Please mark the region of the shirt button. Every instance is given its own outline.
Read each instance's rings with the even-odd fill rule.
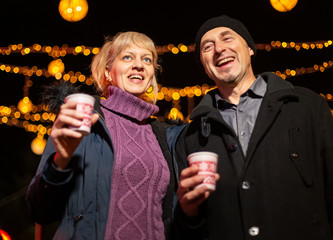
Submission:
[[[259,235],[259,227],[254,226],[249,229],[249,233],[251,236],[255,236]]]
[[[242,188],[246,190],[250,189],[250,183],[248,181],[244,181],[242,184]]]
[[[245,135],[245,131],[242,131],[241,134],[241,136],[244,136]]]

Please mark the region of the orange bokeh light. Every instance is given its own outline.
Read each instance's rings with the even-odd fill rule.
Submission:
[[[8,233],[7,233],[3,230],[0,229],[0,236],[2,239],[3,240],[11,240],[11,239]]]

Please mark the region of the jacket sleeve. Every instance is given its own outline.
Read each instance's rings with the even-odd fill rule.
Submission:
[[[53,160],[55,153],[54,145],[50,137],[49,138],[36,173],[29,186],[26,198],[33,220],[40,224],[46,224],[60,219],[65,209],[67,199],[72,187],[73,170],[69,168],[63,171],[59,171],[53,164]]]
[[[174,221],[173,230],[174,238],[180,240],[187,240],[185,239],[194,240],[199,240],[204,239],[204,230],[205,218],[204,203],[200,209],[198,217],[189,217],[184,214],[180,205],[178,201],[174,211]],[[181,171],[188,166],[185,143],[185,136],[187,128],[183,129],[177,140],[173,149],[174,153],[174,157],[176,162],[178,166],[178,171],[177,175],[180,176]]]
[[[323,158],[324,162],[324,173],[326,184],[325,183],[326,188],[326,192],[327,212],[328,210],[327,216],[328,216],[332,234],[333,236],[333,118],[328,106],[325,100],[323,98],[322,102],[323,102],[320,113],[319,120],[319,125],[320,123],[319,129],[321,129],[319,136],[321,140],[320,146],[322,147],[321,154]]]

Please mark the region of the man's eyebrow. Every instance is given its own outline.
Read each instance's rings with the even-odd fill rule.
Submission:
[[[224,36],[232,34],[233,33],[229,30],[226,30],[222,31],[219,35],[220,37],[224,37]],[[200,46],[204,46],[206,43],[214,41],[210,39],[207,39],[203,41]]]
[[[204,46],[206,43],[211,42],[213,41],[209,39],[204,40],[201,44],[200,47]]]
[[[222,32],[221,31],[220,36],[222,36],[229,35],[233,33],[229,30],[226,30]]]

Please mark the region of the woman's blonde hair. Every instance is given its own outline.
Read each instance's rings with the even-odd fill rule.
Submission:
[[[107,37],[104,44],[97,55],[93,59],[91,66],[92,77],[97,88],[104,96],[107,94],[107,88],[111,83],[106,80],[105,71],[107,68],[111,69],[113,63],[117,56],[124,50],[129,47],[134,45],[139,47],[144,48],[152,52],[153,58],[153,64],[155,72],[152,82],[152,92],[148,94],[143,94],[142,99],[149,102],[156,103],[158,88],[156,75],[161,71],[161,67],[158,63],[158,56],[154,42],[147,36],[145,34],[136,32],[128,31],[130,32],[121,32],[111,38]]]

